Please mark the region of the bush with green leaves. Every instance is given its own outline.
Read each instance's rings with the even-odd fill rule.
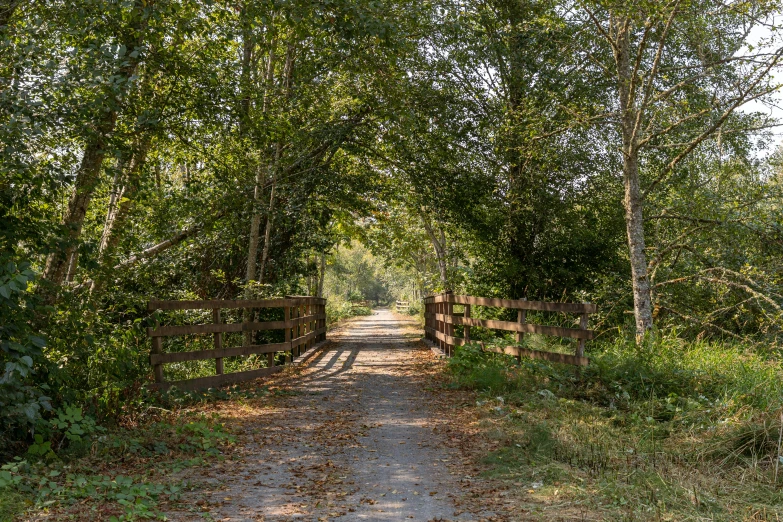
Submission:
[[[34,442],[28,447],[27,454],[32,458],[48,460],[56,459],[61,450],[69,449],[72,454],[91,442],[91,436],[96,433],[105,431],[104,427],[98,426],[94,418],[84,414],[81,407],[67,405],[54,411],[53,415],[47,422],[39,421],[37,428],[38,432],[34,436]]]
[[[410,315],[414,316],[419,315],[422,311],[422,307],[421,302],[417,301],[411,301],[409,304],[407,311],[407,314]]]
[[[103,431],[78,408],[67,407],[57,411],[49,424],[59,432],[50,440],[43,440],[40,434],[36,436],[42,444],[33,444],[26,458],[17,456],[0,466],[0,521],[10,509],[9,519],[29,508],[38,509],[48,506],[67,506],[79,503],[96,502],[116,505],[124,514],[111,517],[110,520],[164,519],[157,505],[162,500],[172,500],[178,498],[183,488],[182,480],[170,475],[185,467],[204,463],[205,459],[222,458],[222,449],[236,443],[236,437],[227,431],[216,415],[200,415],[186,423],[152,422],[135,431],[122,430],[106,433],[91,439],[93,452],[75,459],[74,455],[54,454],[52,448],[57,449],[58,437],[63,437],[70,444],[84,442],[93,431]],[[134,457],[141,457],[142,461],[154,458],[164,476],[153,479],[137,474],[138,468],[114,470],[109,476],[105,471],[97,475],[91,468],[95,458],[105,461],[133,461]]]
[[[0,363],[4,366],[0,378],[0,452],[3,448],[3,441],[18,440],[23,432],[30,430],[40,420],[42,411],[51,410],[51,402],[41,378],[34,378],[44,365],[42,350],[46,343],[33,327],[36,315],[42,308],[34,295],[30,290],[30,282],[36,278],[28,263],[16,263],[7,256],[0,258],[0,318]]]
[[[477,343],[469,343],[456,348],[454,356],[449,359],[449,369],[459,384],[468,388],[493,394],[506,391],[511,387],[511,382],[508,376],[508,372],[515,362],[514,358],[508,355],[484,351],[481,345]]]
[[[366,306],[356,303],[341,300],[338,298],[330,298],[327,302],[326,309],[327,321],[330,325],[342,320],[352,317],[370,315],[372,314],[372,309]]]
[[[116,503],[124,509],[125,513],[119,517],[113,516],[108,520],[131,520],[159,518],[161,515],[157,509],[157,504],[161,496],[172,500],[180,497],[183,486],[181,482],[163,484],[151,482],[142,477],[94,475],[79,473],[64,473],[59,470],[46,470],[33,466],[26,460],[17,459],[0,467],[0,491],[8,495],[18,492],[33,496],[36,506],[51,505],[58,502],[72,504],[85,499],[104,501]]]

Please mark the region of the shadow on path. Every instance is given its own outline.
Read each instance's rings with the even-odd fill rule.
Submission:
[[[317,355],[297,374],[282,376],[280,382],[294,393],[281,399],[275,408],[257,407],[245,417],[241,464],[215,470],[210,480],[212,491],[207,494],[209,500],[222,499],[210,513],[213,518],[221,520],[263,520],[267,521],[328,520],[398,521],[403,520],[476,520],[487,515],[462,513],[456,509],[455,500],[464,496],[460,480],[449,472],[448,463],[454,457],[433,432],[431,397],[424,390],[426,383],[416,368],[432,363],[432,354],[404,334],[404,326],[388,310],[382,310],[350,324],[335,336],[335,341]],[[179,513],[173,520],[187,520]]]

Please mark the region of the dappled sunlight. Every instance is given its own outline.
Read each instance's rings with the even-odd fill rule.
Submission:
[[[386,310],[349,324],[335,341],[313,356],[300,369],[278,375],[267,383],[272,391],[268,398],[255,401],[256,411],[241,414],[241,431],[243,438],[241,465],[224,475],[223,488],[215,481],[212,497],[227,499],[212,513],[224,520],[240,519],[251,514],[263,513],[266,520],[315,519],[325,516],[337,519],[379,521],[446,518],[450,520],[472,520],[486,508],[476,505],[473,515],[457,509],[454,500],[463,497],[458,479],[451,475],[450,464],[459,460],[437,435],[430,397],[423,391],[419,357],[431,360],[431,353],[404,336],[403,324]]]

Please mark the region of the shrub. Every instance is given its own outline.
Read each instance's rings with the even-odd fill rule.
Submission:
[[[0,378],[0,452],[11,441],[18,440],[40,420],[42,411],[51,409],[50,400],[40,380],[32,377],[45,366],[42,351],[46,341],[33,329],[34,315],[42,309],[39,302],[29,290],[29,284],[35,277],[28,263],[16,263],[8,257],[0,257],[0,264],[0,341],[0,362],[3,366],[3,372]]]
[[[513,366],[514,360],[511,356],[483,351],[480,345],[476,343],[469,343],[456,348],[454,356],[449,359],[449,368],[460,384],[468,388],[495,394],[508,391],[511,384],[508,373],[509,369]]]
[[[340,300],[342,299],[330,297],[327,302],[326,309],[327,321],[329,325],[331,325],[348,318],[356,316],[371,315],[373,311],[368,307],[355,302]]]

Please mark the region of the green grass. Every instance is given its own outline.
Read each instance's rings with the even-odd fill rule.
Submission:
[[[557,520],[565,504],[574,516],[605,520],[777,520],[783,513],[783,467],[775,478],[775,463],[779,454],[780,413],[783,408],[783,372],[776,356],[758,353],[739,344],[686,342],[673,335],[650,340],[640,347],[624,340],[593,347],[590,367],[578,369],[535,360],[523,360],[521,364],[507,356],[483,353],[470,346],[458,351],[448,364],[456,384],[479,391],[487,432],[501,443],[499,449],[486,457],[494,475],[517,484],[521,502],[544,520]]]
[[[11,522],[17,514],[23,512],[32,502],[24,495],[11,488],[2,488],[0,491],[0,522]]]

